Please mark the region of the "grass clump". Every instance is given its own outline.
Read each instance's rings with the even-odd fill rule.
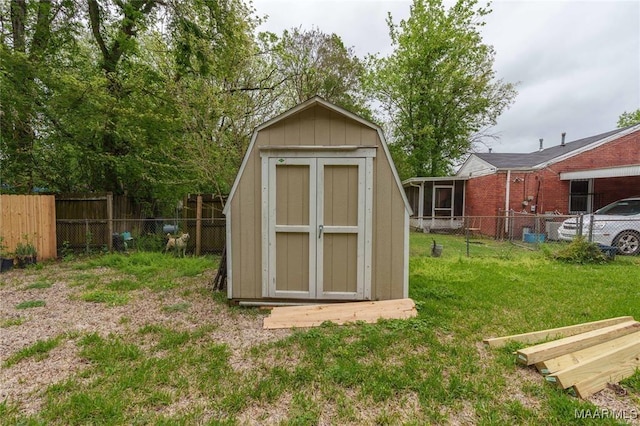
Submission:
[[[10,356],[4,363],[4,367],[10,367],[25,359],[33,357],[37,360],[41,360],[47,357],[50,351],[59,345],[61,338],[57,337],[52,339],[40,340]]]
[[[116,306],[125,305],[129,302],[129,298],[126,294],[122,294],[116,291],[106,290],[96,290],[81,294],[80,299],[86,302],[97,303],[103,303],[109,306]]]
[[[16,309],[27,309],[31,308],[42,307],[46,305],[46,302],[42,300],[31,300],[29,301],[25,301],[20,303],[15,306]]]
[[[0,328],[6,328],[23,324],[25,321],[25,319],[20,317],[16,317],[18,318],[11,318],[4,320],[0,323]]]
[[[42,289],[51,288],[53,284],[49,281],[45,279],[40,279],[30,284],[25,287],[25,290],[32,289]]]
[[[578,236],[569,244],[562,248],[552,256],[554,259],[568,263],[579,264],[604,264],[612,259],[602,252],[597,244],[589,242],[582,236]]]

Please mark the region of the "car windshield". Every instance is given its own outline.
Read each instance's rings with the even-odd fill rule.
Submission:
[[[619,215],[623,216],[636,215],[640,214],[640,199],[635,200],[622,200],[608,205],[596,211],[595,214],[604,215]]]

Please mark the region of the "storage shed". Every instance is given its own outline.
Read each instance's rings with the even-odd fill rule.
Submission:
[[[255,130],[224,209],[227,223],[227,278],[228,298],[241,304],[286,302],[380,300],[408,298],[409,219],[411,211],[381,130],[378,126],[317,96],[261,125]]]

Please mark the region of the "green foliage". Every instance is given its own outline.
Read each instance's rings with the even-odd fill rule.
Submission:
[[[441,0],[413,0],[410,17],[396,25],[389,15],[388,24],[395,51],[387,58],[370,58],[372,73],[369,82],[371,89],[382,104],[391,122],[393,143],[404,151],[404,156],[394,156],[401,169],[410,167],[414,176],[438,176],[450,173],[454,164],[470,151],[474,143],[486,136],[488,128],[495,124],[498,117],[514,100],[516,93],[513,85],[496,79],[493,67],[495,53],[492,47],[483,43],[479,30],[484,23],[483,19],[491,10],[477,6],[477,0],[459,0],[448,9]]]
[[[274,48],[276,66],[282,74],[284,84],[281,102],[285,108],[290,108],[316,95],[321,96],[326,100],[369,119],[372,113],[368,109],[362,82],[365,70],[364,64],[355,54],[353,48],[346,47],[340,37],[336,34],[326,34],[316,28],[309,30],[303,30],[299,27],[284,31]]]
[[[622,113],[618,119],[617,123],[617,127],[620,128],[626,127],[638,124],[640,124],[640,109],[630,112],[626,112]]]
[[[35,257],[37,254],[37,250],[35,246],[31,241],[28,235],[24,234],[23,239],[25,241],[20,241],[16,244],[15,253],[16,257],[20,258],[29,257]]]
[[[7,251],[8,247],[4,242],[4,237],[2,236],[0,236],[0,258],[9,258],[11,254],[10,254],[8,250]]]
[[[554,259],[569,263],[582,264],[599,264],[606,263],[612,259],[601,251],[597,244],[588,242],[583,236],[578,236],[570,243],[552,255]]]

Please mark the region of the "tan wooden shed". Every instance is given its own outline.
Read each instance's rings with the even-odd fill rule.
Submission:
[[[411,210],[381,130],[378,126],[317,96],[260,125],[255,130],[224,209],[226,220],[227,280],[228,298],[243,304],[289,302],[299,303],[314,302],[400,299],[408,297],[409,220]]]

